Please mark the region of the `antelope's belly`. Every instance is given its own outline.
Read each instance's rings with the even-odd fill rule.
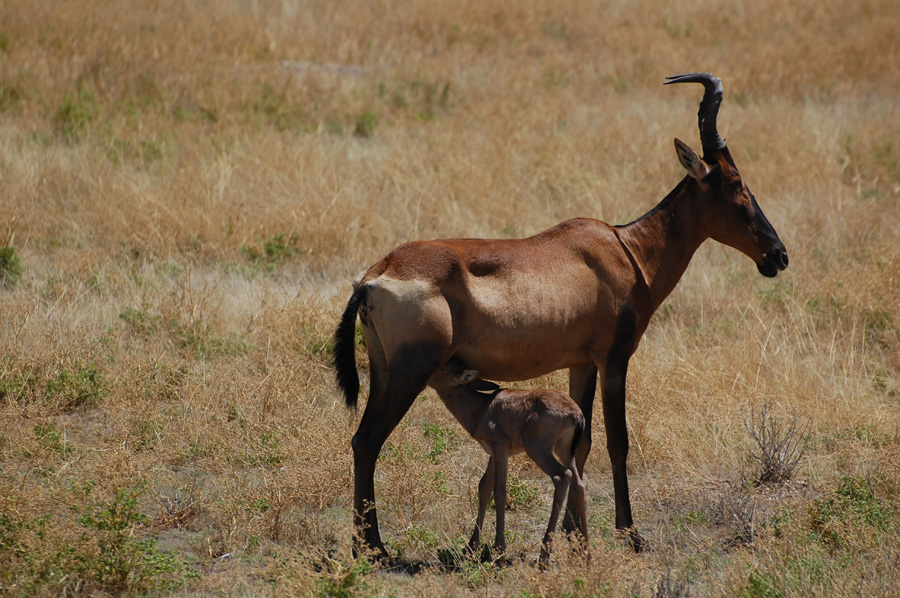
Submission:
[[[478,371],[478,376],[489,380],[506,381],[526,380],[547,374],[556,370],[591,363],[587,342],[573,343],[571,337],[562,334],[556,335],[501,335],[497,329],[479,342],[462,346],[454,354],[470,367]]]

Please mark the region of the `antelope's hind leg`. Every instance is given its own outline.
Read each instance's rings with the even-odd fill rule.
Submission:
[[[380,537],[375,507],[374,474],[378,456],[385,442],[449,352],[452,339],[452,324],[448,305],[436,288],[427,284],[381,277],[367,284],[366,303],[360,307],[360,315],[366,339],[372,375],[370,395],[352,444],[354,456],[354,509],[360,548],[374,549],[384,556],[386,552]]]
[[[389,366],[384,363],[382,352],[369,350],[372,367],[372,379],[369,399],[355,435],[352,440],[354,459],[354,516],[357,530],[356,551],[375,550],[383,558],[388,556],[380,536],[375,506],[374,475],[377,458],[386,440],[407,412],[417,396],[424,389],[429,378],[438,367],[439,353],[433,346],[419,346],[406,347],[395,353]]]

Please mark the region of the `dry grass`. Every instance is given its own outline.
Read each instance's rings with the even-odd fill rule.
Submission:
[[[900,84],[900,9],[896,2],[738,2],[724,9],[694,2],[401,2],[35,2],[0,2],[0,247],[4,247],[0,309],[0,593],[14,595],[165,593],[184,595],[505,595],[718,596],[883,595],[900,588],[900,394],[900,119],[895,96]],[[612,536],[612,489],[601,427],[587,470],[592,561],[557,550],[549,572],[533,567],[550,500],[550,485],[525,459],[512,462],[510,547],[525,558],[505,568],[467,563],[446,571],[437,565],[463,545],[475,514],[474,488],[486,457],[428,392],[389,439],[377,478],[383,535],[396,555],[434,565],[414,575],[374,572],[350,556],[353,413],[346,412],[332,380],[329,342],[354,275],[400,242],[414,238],[523,236],[579,214],[624,222],[651,208],[683,176],[670,144],[676,135],[696,146],[697,89],[661,87],[664,75],[700,69],[719,73],[727,91],[719,122],[745,177],[791,252],[791,267],[775,281],[760,278],[749,260],[712,242],[700,249],[680,286],[656,315],[632,363],[628,397],[634,517],[653,550],[636,556]],[[750,488],[741,483],[754,448],[744,424],[764,404],[775,417],[808,421],[801,460],[791,482]],[[556,373],[534,383],[564,389],[566,377]]]

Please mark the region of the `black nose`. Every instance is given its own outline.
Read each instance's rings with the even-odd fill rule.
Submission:
[[[787,268],[789,264],[789,258],[786,250],[783,246],[776,249],[773,253],[773,258],[776,264],[781,271]]]
[[[763,262],[759,265],[763,274],[767,276],[772,277],[776,275],[778,271],[785,270],[789,263],[787,251],[780,243],[762,255]]]

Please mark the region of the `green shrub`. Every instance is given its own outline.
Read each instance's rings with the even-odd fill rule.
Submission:
[[[770,573],[764,571],[754,570],[749,575],[747,582],[740,595],[743,598],[778,598],[785,595],[784,589],[778,579]]]
[[[509,476],[507,487],[507,502],[506,509],[512,511],[524,511],[532,508],[539,504],[539,489],[533,482],[521,479],[516,476]]]
[[[44,392],[45,401],[52,403],[60,410],[68,411],[83,406],[93,406],[99,404],[105,396],[106,390],[106,385],[102,375],[97,369],[95,364],[91,363],[75,371],[63,367],[56,376],[48,379],[45,385]]]
[[[119,318],[125,322],[138,335],[145,338],[151,336],[159,329],[160,317],[132,307],[128,307],[119,314]]]
[[[450,442],[454,435],[452,430],[430,422],[423,422],[422,429],[425,438],[431,440],[431,448],[427,456],[431,461],[437,461],[439,457],[448,450]]]
[[[261,273],[269,274],[275,271],[275,265],[287,261],[302,252],[298,246],[299,240],[295,235],[287,236],[283,233],[278,233],[262,241],[261,245],[245,245],[240,247],[239,252],[250,265],[250,269],[244,268],[244,274],[249,275]]]
[[[0,588],[20,587],[23,594],[37,594],[40,587],[62,577],[61,568],[65,568],[63,554],[53,555],[49,558],[41,553],[40,546],[46,539],[52,523],[52,516],[48,514],[34,517],[24,517],[14,510],[0,511],[0,559],[4,563],[0,570]]]
[[[23,270],[19,256],[17,255],[14,247],[10,246],[0,248],[0,286],[9,289],[15,287],[18,283],[21,277]]]
[[[143,491],[142,486],[132,488],[115,488],[110,500],[103,500],[86,509],[78,521],[86,530],[82,551],[77,558],[79,571],[84,578],[105,589],[115,591],[145,592],[156,589],[169,590],[182,586],[189,579],[198,576],[178,555],[159,551],[153,538],[142,538],[135,533],[136,528],[149,522],[149,518],[138,510],[138,500]],[[96,552],[87,548],[93,544]]]
[[[348,598],[370,589],[367,577],[374,571],[364,558],[348,563],[327,558],[324,562],[317,584],[317,595],[322,597],[341,598]]]
[[[374,134],[378,119],[374,113],[368,110],[366,110],[357,116],[354,131],[354,135],[365,138],[371,138]]]
[[[171,591],[200,576],[178,554],[159,551],[153,538],[141,537],[140,528],[150,520],[138,510],[138,501],[143,488],[116,488],[107,499],[91,501],[92,482],[81,486],[76,485],[71,497],[74,512],[79,515],[75,532],[58,517],[52,515],[24,516],[13,509],[0,512],[0,596],[4,590],[17,589],[9,595],[92,595],[96,593],[143,593]]]
[[[63,99],[53,118],[53,132],[67,142],[77,141],[85,132],[90,124],[96,117],[99,111],[98,105],[91,92],[80,87],[74,96],[66,94]]]
[[[168,332],[174,337],[178,349],[185,355],[201,360],[212,360],[223,355],[239,355],[247,351],[248,345],[245,336],[232,333],[222,337],[215,335],[209,326],[198,320],[186,325],[174,320],[167,323]]]
[[[29,367],[21,372],[10,371],[6,368],[12,368],[12,360],[8,358],[4,361],[3,367],[3,371],[0,371],[0,399],[8,398],[13,401],[18,402],[23,401],[28,395],[33,393],[35,388],[36,382],[33,370]]]
[[[816,501],[810,505],[809,511],[811,528],[827,543],[839,547],[845,545],[847,536],[859,536],[859,529],[867,526],[890,532],[895,526],[892,509],[875,495],[868,479],[864,476],[846,475],[841,478],[839,486],[832,495]]]
[[[68,443],[65,432],[58,429],[55,424],[51,422],[46,424],[37,424],[34,428],[34,435],[44,449],[58,454],[63,457],[69,456],[73,450],[72,446]]]

